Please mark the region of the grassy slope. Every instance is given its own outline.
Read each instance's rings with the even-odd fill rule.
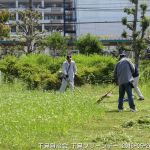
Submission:
[[[114,91],[113,95],[109,98],[104,99],[104,101],[98,105],[94,103],[98,98],[112,87],[98,86],[85,86],[76,90],[74,94],[69,91],[63,94],[56,92],[52,92],[30,91],[24,90],[20,84],[15,85],[0,85],[0,92],[1,93],[0,100],[0,150],[39,150],[39,143],[64,143],[68,144],[69,150],[76,149],[80,145],[73,145],[72,143],[82,143],[84,148],[89,149],[102,149],[103,146],[109,146],[113,145],[111,148],[116,150],[121,148],[124,143],[150,143],[150,136],[149,132],[150,128],[150,110],[149,99],[150,95],[149,90],[150,85],[143,85],[141,88],[145,96],[145,101],[134,100],[137,106],[138,112],[135,113],[129,112],[128,104],[125,103],[126,110],[122,113],[117,112],[117,87]],[[114,144],[121,144],[115,147]],[[73,148],[73,146],[77,147]]]

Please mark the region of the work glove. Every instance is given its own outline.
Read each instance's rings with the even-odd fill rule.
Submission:
[[[116,85],[118,85],[118,83],[117,79],[113,79],[112,82]]]
[[[76,74],[73,76],[77,77],[79,75]]]
[[[129,82],[130,85],[132,87],[130,88],[134,88],[133,82]]]

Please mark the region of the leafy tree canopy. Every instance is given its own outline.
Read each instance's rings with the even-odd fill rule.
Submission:
[[[122,20],[122,24],[126,26],[130,31],[131,32],[128,32],[124,30],[122,34],[123,39],[124,38],[128,38],[132,39],[133,43],[132,44],[132,50],[133,50],[135,54],[135,58],[134,56],[136,66],[139,66],[140,57],[143,53],[145,49],[146,49],[148,45],[146,41],[149,41],[146,38],[146,32],[148,28],[150,25],[150,18],[146,16],[147,6],[145,3],[139,5],[141,6],[139,7],[138,8],[138,0],[131,0],[129,1],[133,4],[133,8],[125,8],[124,11],[126,14],[133,18],[133,21],[131,22],[128,21],[127,17],[123,17]],[[139,21],[140,23],[140,25],[138,29],[137,28],[138,14],[137,16],[138,9],[139,8],[141,13]]]
[[[10,19],[9,18],[10,15],[8,11],[3,10],[1,11],[0,12],[0,38],[7,37],[9,36],[10,28],[7,24],[6,26],[6,22]]]
[[[62,53],[64,53],[62,52],[66,49],[67,45],[67,41],[66,38],[61,35],[61,33],[57,32],[53,32],[52,34],[46,37],[44,41],[45,45],[49,47],[49,48],[53,50],[54,54],[54,56],[57,52]]]
[[[77,50],[78,48],[80,51],[80,53],[85,54],[90,54],[97,53],[97,54],[102,52],[103,46],[102,44],[97,37],[90,34],[86,34],[86,35],[79,37],[79,38],[76,43]]]

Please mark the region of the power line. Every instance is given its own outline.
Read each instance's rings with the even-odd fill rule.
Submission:
[[[104,23],[102,24],[109,23],[122,23],[122,21],[93,21],[87,22],[88,21],[84,22],[67,22],[65,23],[69,25],[70,24],[99,24]],[[63,25],[63,23],[49,23],[52,24]],[[43,24],[50,24],[48,23],[40,23]],[[130,22],[134,22],[132,21],[127,21]],[[136,21],[139,22],[141,21]]]
[[[104,5],[129,5],[133,6],[133,4],[129,2],[127,3],[93,3],[95,4],[91,3],[85,3],[81,4],[83,3],[78,3],[78,5],[86,5],[84,6],[88,5],[90,6],[94,5],[98,6],[99,4],[99,6]],[[147,5],[149,5],[148,2]]]
[[[78,11],[86,11],[84,12],[89,11],[89,12],[92,11],[90,12],[94,11],[98,11],[109,12],[107,11],[112,12],[122,11],[123,13],[123,9],[92,9],[94,10],[90,9],[92,10],[88,9],[84,9],[86,10],[82,9]],[[149,10],[146,11],[149,12],[150,12],[150,8]],[[140,11],[141,10],[137,11],[140,12]]]
[[[124,12],[124,8],[112,8],[108,7],[110,8],[106,8],[102,7],[104,8],[100,7],[91,8],[89,7],[90,8],[78,7],[76,8],[78,12],[83,11],[90,11],[88,12],[93,11],[112,11],[112,12],[116,11],[120,11]],[[150,12],[150,9],[147,9],[147,12]],[[139,12],[142,10],[137,11]]]
[[[91,3],[78,3],[78,6],[104,6],[102,5],[107,6],[113,5],[114,6],[118,5],[121,6],[119,5],[123,6],[127,6],[125,7],[132,6],[134,5],[130,2],[126,3],[128,2],[124,3],[120,2],[121,3],[112,3],[108,2],[110,3],[93,3],[95,4]],[[146,3],[149,7],[150,5],[150,4],[148,2]]]

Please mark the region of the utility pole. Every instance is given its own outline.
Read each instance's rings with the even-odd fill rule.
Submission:
[[[77,34],[76,36],[77,32],[77,23],[76,25],[77,19],[77,7],[76,9],[77,5],[77,0],[74,0],[74,10],[73,8],[74,16],[74,21],[73,19],[74,23],[74,28],[75,32],[74,35],[76,39]]]
[[[30,13],[29,11],[30,17],[29,15],[30,19],[31,20],[32,20],[33,6],[33,1],[31,0],[29,0],[29,9]],[[29,29],[28,34],[31,38],[33,35],[33,23],[31,21],[31,27],[30,25],[28,31]],[[33,47],[32,42],[30,46],[29,44],[30,50],[31,52],[33,49]]]
[[[136,31],[137,23],[138,11],[138,0],[136,0],[135,7],[134,22],[133,26],[134,30],[135,31]]]
[[[32,12],[33,6],[33,1],[31,0],[29,0],[29,8]]]
[[[137,36],[136,35],[137,25],[138,11],[138,0],[136,0],[135,3],[135,11],[134,16],[133,29],[133,50],[135,53],[135,64],[138,68],[139,61],[138,63],[139,59],[138,56],[139,58],[138,50],[136,48],[136,42]]]
[[[33,7],[33,1],[31,0],[29,0],[29,10],[31,11],[30,14],[30,19],[32,19],[32,15]],[[32,35],[33,31],[33,25],[31,25],[31,28],[29,30],[31,31],[28,33]]]
[[[63,19],[64,21],[63,25],[64,35],[65,38],[66,34],[66,0],[63,0],[63,9],[64,7],[63,15]]]

